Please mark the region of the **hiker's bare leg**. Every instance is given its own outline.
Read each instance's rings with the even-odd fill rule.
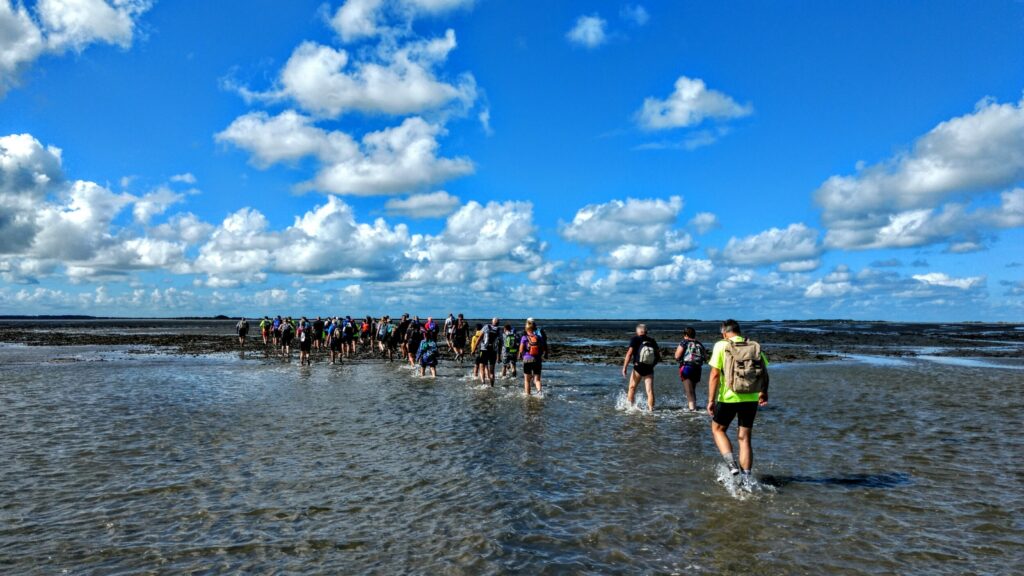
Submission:
[[[752,467],[753,455],[751,440],[752,434],[752,428],[738,427],[737,437],[740,449],[739,452],[739,463],[741,468],[745,471],[750,471]]]
[[[686,396],[689,410],[694,411],[696,406],[695,401],[695,383],[689,379],[683,381],[684,392]]]
[[[712,421],[711,426],[714,441],[720,453],[724,455],[733,453],[733,448],[727,434],[727,428],[716,422]]]
[[[635,370],[631,372],[629,382],[627,393],[627,400],[630,405],[631,406],[635,405],[635,396],[636,388],[638,384],[640,379],[638,375]]]
[[[650,411],[654,411],[655,401],[654,391],[653,386],[653,375],[644,377],[645,389],[647,397],[647,403]]]

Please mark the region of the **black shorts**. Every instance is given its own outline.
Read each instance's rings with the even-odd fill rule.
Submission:
[[[633,365],[633,370],[638,376],[643,377],[652,376],[654,371],[654,366],[647,365],[638,363]]]
[[[493,368],[497,361],[497,355],[495,351],[491,350],[485,350],[480,353],[480,357],[483,363],[485,363]]]
[[[759,404],[756,400],[752,402],[716,403],[713,421],[724,427],[728,427],[734,418],[738,418],[739,427],[752,428],[758,410]]]
[[[540,376],[542,372],[542,361],[536,361],[524,362],[523,365],[523,373],[527,375],[533,375]]]
[[[340,339],[336,338],[332,338],[330,342],[330,349],[335,352],[339,352],[341,349],[341,344]]]

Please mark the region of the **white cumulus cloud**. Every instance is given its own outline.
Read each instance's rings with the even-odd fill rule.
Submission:
[[[38,230],[29,252],[34,258],[48,258],[69,261],[86,261],[93,257],[100,248],[113,241],[110,226],[115,217],[135,199],[129,194],[117,194],[93,182],[75,181],[67,192],[67,202],[63,204],[47,204],[39,210],[37,220]]]
[[[17,83],[21,74],[46,50],[46,44],[42,33],[23,4],[14,5],[10,0],[0,0],[0,96]]]
[[[418,117],[407,118],[400,125],[365,135],[359,145],[344,132],[323,130],[312,125],[312,120],[293,111],[286,111],[273,118],[262,112],[254,112],[238,118],[226,129],[216,136],[218,141],[229,142],[252,153],[254,162],[259,166],[298,160],[306,156],[315,156],[320,162],[320,168],[312,180],[300,185],[300,189],[347,195],[367,195],[390,194],[420,190],[473,172],[473,163],[466,158],[438,158],[438,137],[445,133],[444,128]]]
[[[303,187],[330,193],[360,195],[391,194],[421,189],[472,173],[474,169],[472,162],[465,158],[443,158],[437,156],[438,146],[437,138],[447,132],[439,125],[431,124],[418,117],[411,117],[403,121],[401,125],[368,134],[363,137],[360,153],[353,157],[333,158]]]
[[[703,80],[681,76],[676,80],[674,92],[666,99],[651,97],[646,98],[636,116],[637,121],[642,128],[650,130],[659,130],[695,126],[707,119],[722,120],[746,116],[754,112],[750,104],[742,105],[729,96],[721,92],[707,88]]]
[[[675,228],[679,215],[683,208],[683,199],[677,195],[666,198],[613,200],[603,204],[587,205],[577,211],[572,221],[560,227],[560,233],[565,239],[593,248],[603,263],[612,268],[652,268],[667,263],[676,255],[694,248],[695,243],[690,235]]]
[[[329,132],[315,126],[312,119],[293,110],[286,110],[273,117],[262,111],[248,113],[235,119],[226,129],[214,136],[218,142],[230,143],[251,153],[253,163],[259,167],[266,167],[279,162],[291,163],[308,156],[315,156],[326,162],[358,156],[358,145],[348,134],[338,131]]]
[[[409,27],[413,18],[423,14],[438,14],[459,8],[472,6],[475,0],[346,0],[332,16],[330,23],[344,42],[352,42],[382,34],[394,35]],[[397,18],[399,22],[393,26],[388,24],[389,16],[393,19]]]
[[[295,274],[333,278],[382,278],[398,274],[401,268],[401,256],[409,241],[408,229],[402,224],[391,228],[382,218],[370,223],[358,222],[351,207],[335,196],[330,196],[325,203],[297,217],[292,225],[280,231],[271,230],[265,215],[251,208],[244,208],[228,216],[210,235],[208,241],[201,246],[192,271],[207,275],[205,285],[217,287],[232,287],[244,284],[264,281],[269,273]]]
[[[1015,209],[1016,190],[1004,191],[1002,198],[1009,217],[1002,218],[999,211],[983,207],[972,210],[969,202],[947,202],[955,197],[984,200],[1000,189],[1018,185],[1024,177],[1024,99],[1016,103],[1000,103],[987,99],[978,103],[974,112],[942,122],[919,139],[910,150],[879,164],[860,167],[855,175],[829,177],[815,193],[827,231],[825,241],[828,246],[849,249],[918,246],[947,241],[962,241],[958,236],[983,233],[987,227],[1021,226],[1020,211]]]
[[[927,285],[954,288],[962,290],[966,290],[980,286],[985,283],[985,277],[981,276],[967,277],[951,277],[944,273],[935,272],[925,274],[913,275],[913,279]]]
[[[114,0],[110,2],[103,0],[39,0],[36,7],[43,28],[46,32],[48,46],[54,50],[74,49],[79,50],[92,43],[101,42],[127,47],[131,45],[135,27],[135,17],[149,9],[151,2],[144,0]]]
[[[449,54],[457,45],[454,30],[448,29],[444,36],[428,40],[415,40],[402,45],[384,43],[366,59],[356,60],[349,51],[307,41],[296,47],[281,72],[276,87],[266,92],[258,92],[243,88],[241,92],[247,99],[274,102],[290,99],[305,111],[319,116],[333,118],[352,111],[398,115],[421,113],[440,109],[452,103],[462,110],[471,107],[478,95],[473,75],[466,73],[449,82],[437,78],[437,68],[447,60]]]
[[[641,5],[625,4],[620,11],[620,17],[632,24],[638,26],[644,26],[649,21],[650,16],[647,10]]]
[[[173,205],[184,201],[185,195],[162,186],[144,195],[136,200],[133,207],[133,215],[136,221],[144,224],[149,222],[153,216],[162,214]]]
[[[14,134],[0,137],[0,195],[26,195],[35,200],[41,199],[55,185],[63,180],[61,150],[53,146],[44,146],[30,134]]]
[[[741,238],[732,237],[721,252],[721,257],[725,262],[736,265],[754,266],[779,263],[800,263],[790,265],[791,272],[805,268],[821,254],[821,248],[818,242],[819,232],[801,223],[795,223],[784,229],[772,228],[756,234]]]
[[[715,214],[708,212],[699,212],[689,221],[688,226],[694,229],[699,234],[705,234],[713,229],[718,228],[720,224],[718,218]]]
[[[150,236],[113,224],[120,213],[131,206],[137,222],[145,225],[153,217],[185,197],[166,188],[159,188],[141,198],[125,193],[118,194],[96,183],[82,180],[67,182],[61,169],[61,151],[54,146],[45,147],[30,134],[0,137],[0,256],[0,271],[8,282],[34,282],[36,277],[50,275],[61,269],[71,281],[121,277],[129,271],[151,268],[182,271],[188,242],[180,231]]]
[[[337,10],[331,20],[331,26],[336,30],[343,41],[349,42],[359,39],[376,35],[379,30],[379,11],[384,2],[383,0],[346,0]]]
[[[810,272],[818,269],[821,264],[821,260],[817,258],[812,259],[788,261],[780,263],[777,267],[779,272],[793,273]]]
[[[131,45],[135,32],[137,18],[151,7],[151,2],[144,0],[41,0],[36,3],[34,16],[20,1],[16,4],[9,0],[0,0],[0,96],[19,82],[21,76],[38,58],[47,53],[60,53],[70,50],[81,52],[90,44],[105,43],[127,48]]]
[[[172,240],[179,240],[188,245],[195,245],[205,240],[214,230],[214,226],[200,219],[194,214],[190,212],[173,214],[167,221],[148,230],[149,236],[159,239]]]
[[[448,217],[444,230],[438,235],[413,235],[406,257],[416,263],[408,270],[403,279],[408,282],[421,283],[425,282],[460,283],[471,279],[478,279],[486,283],[491,276],[500,273],[519,273],[535,269],[542,264],[542,256],[545,246],[536,239],[532,204],[525,202],[490,202],[486,204],[470,201]]]
[[[570,223],[562,226],[561,233],[564,238],[584,245],[597,246],[618,245],[632,243],[651,243],[660,240],[671,226],[675,224],[683,207],[683,199],[678,196],[672,196],[667,199],[642,199],[628,198],[624,201],[615,200],[602,204],[591,204],[579,209]]]
[[[452,195],[445,191],[437,191],[437,192],[413,195],[406,198],[393,198],[388,200],[385,205],[385,209],[388,214],[396,216],[403,216],[411,218],[438,218],[446,216],[456,210],[461,203],[458,197]]]
[[[566,37],[571,43],[588,48],[595,48],[603,44],[607,41],[607,21],[596,14],[592,15],[584,15],[578,17],[572,29],[567,32]]]

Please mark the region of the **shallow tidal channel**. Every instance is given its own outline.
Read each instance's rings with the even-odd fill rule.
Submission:
[[[708,574],[1015,573],[1024,555],[1024,470],[1020,464],[1024,374],[1020,360],[955,365],[928,358],[875,361],[867,356],[838,361],[773,365],[771,404],[759,413],[754,431],[756,488],[751,492],[737,489],[723,475],[704,414],[688,414],[676,374],[670,365],[657,369],[658,408],[652,413],[626,405],[617,367],[553,363],[545,366],[543,397],[526,398],[519,379],[487,388],[467,379],[471,367],[442,363],[438,380],[420,378],[407,368],[374,360],[305,368],[273,358],[254,362],[226,354],[192,357],[128,354],[117,348],[0,346],[0,572],[12,574],[89,574],[202,571],[268,573],[704,573]]]

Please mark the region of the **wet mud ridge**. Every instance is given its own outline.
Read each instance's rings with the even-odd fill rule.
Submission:
[[[848,355],[866,355],[891,357],[940,356],[955,357],[1024,358],[1024,329],[1019,325],[970,323],[964,324],[941,324],[859,323],[839,321],[812,322],[755,322],[747,325],[748,336],[759,341],[773,363],[828,361]],[[129,347],[129,353],[192,355],[238,353],[240,349],[231,323],[213,322],[190,325],[173,325],[161,320],[120,322],[110,321],[70,321],[53,326],[23,321],[0,323],[0,342],[33,346],[92,346]],[[623,321],[593,322],[553,323],[546,328],[550,344],[550,360],[570,363],[621,364],[630,334],[631,323]],[[664,360],[671,365],[677,340],[680,322],[651,322],[649,334],[660,342]],[[279,352],[263,345],[258,337],[250,337],[246,356],[255,359],[275,356]],[[713,323],[697,323],[698,336],[709,348],[715,339]],[[361,348],[352,360],[380,359],[380,354],[367,348]],[[452,361],[454,357],[441,342],[442,359]]]

